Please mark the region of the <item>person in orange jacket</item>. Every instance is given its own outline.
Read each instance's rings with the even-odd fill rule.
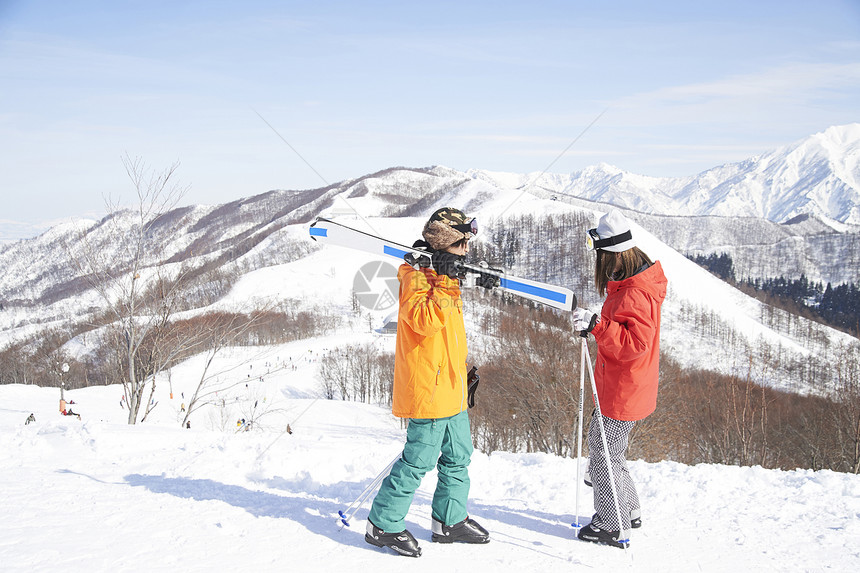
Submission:
[[[470,484],[468,470],[473,447],[467,409],[469,378],[466,365],[467,349],[459,282],[460,273],[457,264],[468,253],[468,241],[477,231],[477,222],[456,209],[444,208],[435,212],[425,224],[422,234],[424,240],[415,244],[430,250],[430,266],[403,264],[398,271],[400,286],[392,410],[395,416],[409,419],[406,444],[400,458],[383,481],[371,507],[367,523],[365,540],[376,547],[390,547],[400,554],[417,557],[422,553],[417,541],[405,527],[405,518],[416,490],[425,474],[436,466],[438,470],[438,480],[432,503],[432,542],[488,543],[489,533],[469,516],[466,507]]]
[[[626,457],[629,435],[637,421],[644,419],[655,410],[658,388],[661,305],[666,295],[668,282],[659,261],[654,262],[638,248],[629,223],[620,212],[613,210],[601,217],[597,228],[588,230],[588,245],[597,252],[595,285],[600,295],[607,296],[599,315],[582,307],[574,310],[574,329],[594,335],[598,348],[594,374],[613,478],[617,491],[623,524],[619,524],[610,482],[597,414],[592,417],[588,435],[589,451],[589,472],[593,487],[595,513],[590,524],[582,528],[578,534],[579,539],[621,547],[620,531],[641,526],[641,511],[637,491],[627,469]]]

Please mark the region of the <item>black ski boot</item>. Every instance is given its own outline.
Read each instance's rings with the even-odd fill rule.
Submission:
[[[475,521],[468,517],[462,521],[453,525],[445,525],[437,519],[433,518],[432,523],[432,542],[449,543],[460,542],[464,543],[481,544],[490,542],[489,533]]]
[[[579,530],[577,537],[581,540],[612,546],[612,547],[625,548],[628,543],[625,539],[623,543],[619,541],[619,531],[612,532],[599,528],[591,523]]]
[[[408,530],[404,530],[398,533],[388,533],[375,526],[370,520],[367,520],[365,539],[366,542],[377,547],[389,547],[401,555],[413,557],[419,557],[421,554],[421,550],[416,540]]]

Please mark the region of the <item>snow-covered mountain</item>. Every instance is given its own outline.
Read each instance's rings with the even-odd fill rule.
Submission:
[[[707,364],[725,373],[752,357],[787,353],[763,382],[803,389],[804,372],[824,366],[842,348],[856,344],[855,339],[806,321],[787,321],[690,263],[683,255],[727,252],[733,255],[738,276],[798,278],[802,273],[813,282],[860,282],[860,233],[850,224],[856,204],[859,124],[832,128],[807,140],[741,164],[714,169],[688,181],[655,179],[624,174],[603,166],[571,175],[534,176],[476,171],[462,172],[444,167],[393,168],[321,188],[301,191],[273,191],[221,205],[181,207],[159,217],[148,231],[144,267],[191,272],[200,287],[186,302],[185,312],[206,312],[206,308],[236,309],[257,296],[299,299],[297,304],[335,306],[347,300],[359,257],[327,252],[308,240],[307,226],[316,216],[347,217],[353,224],[404,243],[414,241],[424,218],[439,206],[456,205],[479,217],[485,230],[477,240],[491,250],[506,236],[516,236],[520,256],[506,265],[519,275],[573,287],[583,304],[600,305],[590,288],[590,261],[581,242],[582,232],[613,204],[622,207],[637,227],[647,252],[662,261],[669,274],[670,294],[665,310],[669,326],[664,332],[664,347],[685,365]],[[37,337],[51,329],[71,332],[92,322],[103,303],[74,261],[87,239],[120,274],[130,265],[121,237],[136,224],[131,212],[119,212],[98,221],[76,221],[62,224],[35,238],[0,246],[0,347]],[[742,212],[760,208],[792,219],[781,223],[757,216],[742,217],[713,215],[743,202]],[[577,217],[576,229],[569,226],[551,236],[546,231],[565,217]],[[279,276],[276,288],[260,288],[259,273]],[[733,341],[730,348],[714,336],[715,332]],[[822,204],[838,209],[817,213]],[[696,210],[695,216],[683,216],[684,209]],[[711,189],[711,200],[704,200],[706,186]]]
[[[418,213],[446,192],[459,190],[479,181],[485,184],[481,194],[467,206],[479,214],[484,200],[510,189],[524,190],[531,196],[557,200],[588,208],[607,209],[609,205],[628,210],[628,214],[683,254],[729,253],[735,260],[739,278],[762,278],[780,275],[795,279],[804,273],[809,280],[827,282],[860,282],[860,123],[833,127],[805,139],[742,162],[716,167],[693,177],[659,178],[633,174],[603,163],[571,174],[518,174],[473,170],[462,172],[442,167],[416,169],[394,168],[332,185],[326,188],[302,191],[274,191],[218,206],[189,208],[175,213],[195,223],[188,231],[199,234],[194,247],[213,252],[236,240],[246,247],[278,227],[268,223],[306,221],[339,197],[336,211],[350,213],[349,199],[370,194],[379,200],[365,215],[403,216]],[[30,250],[40,251],[44,244],[60,237],[66,229],[96,222],[66,222],[39,238],[0,246],[0,263],[31,266]],[[25,282],[30,285],[36,277],[30,268]],[[13,282],[21,278],[20,273],[11,273]],[[0,277],[0,302],[5,294]]]
[[[317,215],[346,217],[351,224],[403,243],[413,242],[428,214],[440,206],[457,205],[481,218],[484,231],[477,240],[489,248],[502,239],[501,231],[517,237],[519,255],[513,261],[513,274],[572,287],[583,305],[600,306],[590,284],[592,268],[582,237],[585,228],[595,222],[607,206],[582,200],[566,202],[512,186],[516,181],[500,181],[499,177],[438,167],[429,169],[391,169],[317,190],[272,192],[218,206],[200,206],[178,209],[160,217],[147,234],[150,268],[193,269],[199,280],[198,295],[186,305],[185,312],[203,313],[210,309],[246,311],[252,301],[288,301],[293,306],[317,309],[322,306],[348,310],[353,280],[365,256],[335,248],[322,250],[308,239],[307,224]],[[642,245],[651,256],[662,261],[671,285],[664,313],[663,348],[685,366],[705,365],[717,371],[738,374],[738,368],[763,383],[801,391],[817,390],[808,383],[818,371],[829,371],[828,360],[838,360],[843,349],[857,344],[857,339],[805,320],[787,320],[719,280],[684,257],[692,245],[704,248],[707,237],[729,242],[736,236],[748,237],[749,220],[782,237],[785,244],[802,243],[812,223],[798,231],[759,219],[709,218],[707,227],[682,217],[650,216],[632,213]],[[48,329],[72,332],[85,331],[99,312],[99,298],[69,257],[82,246],[82,230],[119,272],[128,264],[116,233],[133,226],[133,216],[120,212],[100,221],[86,221],[55,228],[37,238],[0,247],[0,265],[7,271],[0,276],[0,346],[37,337]],[[565,217],[576,217],[579,224],[560,235],[546,232]],[[674,247],[660,239],[669,227],[684,238],[685,248]],[[823,236],[839,238],[850,235],[832,230]],[[143,280],[152,280],[154,271],[140,273]],[[819,255],[803,259],[814,266]],[[763,365],[750,373],[749,363]]]
[[[707,170],[695,176],[678,178],[658,178],[629,173],[607,164],[600,164],[566,176],[546,175],[533,182],[548,191],[605,203],[650,214],[694,216],[749,217],[763,218],[778,223],[784,223],[802,215],[813,216],[828,222],[860,225],[860,122],[842,126],[835,126],[794,143],[738,163],[727,164]]]

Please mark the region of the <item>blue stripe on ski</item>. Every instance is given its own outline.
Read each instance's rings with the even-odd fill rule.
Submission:
[[[327,228],[322,228],[312,227],[309,229],[310,235],[311,236],[316,236],[327,237]]]
[[[387,245],[383,245],[383,254],[392,256],[402,259],[409,251],[398,249],[394,247]]]
[[[566,303],[566,295],[555,291],[531,285],[526,284],[502,277],[500,286],[509,290],[520,292],[531,295],[558,302],[562,304]]]

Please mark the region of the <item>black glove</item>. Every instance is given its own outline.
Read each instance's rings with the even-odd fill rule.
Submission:
[[[431,264],[429,256],[425,255],[418,255],[410,252],[404,255],[404,259],[406,263],[414,267],[426,268],[430,266]]]
[[[468,407],[473,408],[476,402],[475,397],[476,392],[479,381],[479,376],[477,373],[477,367],[473,367],[469,372],[467,377],[468,397]]]
[[[466,275],[459,268],[459,263],[463,261],[465,257],[444,251],[435,251],[432,255],[432,266],[438,275],[446,275],[453,279],[458,279]]]
[[[500,285],[500,279],[498,276],[486,273],[481,273],[476,277],[475,282],[476,286],[479,286],[489,290]]]
[[[430,257],[426,255],[409,252],[404,255],[404,260],[410,265],[414,267],[426,268],[430,266]],[[422,240],[416,240],[412,246],[413,248],[428,252],[429,253],[430,245]]]

